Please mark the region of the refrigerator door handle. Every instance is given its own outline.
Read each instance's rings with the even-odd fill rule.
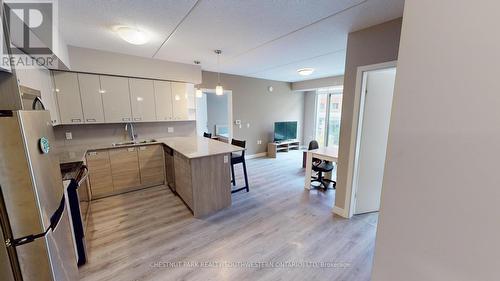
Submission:
[[[11,240],[7,239],[6,244],[9,248],[11,246],[15,247],[20,246],[25,244],[30,243],[36,240],[36,239],[44,237],[47,234],[48,230],[43,233],[36,234],[32,235],[30,235],[16,239]]]
[[[50,227],[45,232],[37,234],[33,234],[19,238],[11,240],[8,239],[4,242],[6,242],[7,246],[13,246],[15,247],[23,245],[35,241],[35,240],[43,237],[47,234],[49,230],[54,230],[59,222],[62,216],[65,206],[65,201],[64,196],[61,201],[60,205],[56,211],[50,219],[51,223]]]

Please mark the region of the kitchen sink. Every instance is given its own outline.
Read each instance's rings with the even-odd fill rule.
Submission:
[[[112,145],[113,147],[126,146],[134,145],[145,144],[155,143],[158,141],[154,139],[147,139],[149,140],[131,141],[121,142],[117,143],[113,143]]]

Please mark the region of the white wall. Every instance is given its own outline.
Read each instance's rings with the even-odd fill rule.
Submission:
[[[215,93],[207,93],[207,123],[208,131],[215,135],[215,125],[229,125],[228,122],[228,95],[217,96]]]
[[[172,62],[156,59],[152,59],[122,54],[71,46],[68,49],[72,72],[73,71],[118,75],[145,78],[168,80],[174,81],[189,82],[195,84],[201,83],[201,67],[198,65],[194,65]]]
[[[303,138],[303,145],[307,147],[310,141],[315,140],[315,130],[316,108],[316,91],[310,91],[304,93],[304,105]]]
[[[498,175],[500,148],[500,102],[499,85],[500,43],[498,15],[500,2],[496,0],[470,1],[442,0],[438,3],[433,0],[407,0],[405,10],[387,155],[380,219],[377,237],[372,281],[404,280],[409,281],[477,280],[486,281],[499,280],[500,272],[500,180]]]

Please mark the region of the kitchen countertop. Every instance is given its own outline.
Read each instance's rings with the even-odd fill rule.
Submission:
[[[161,144],[168,146],[179,153],[190,159],[241,151],[244,149],[242,148],[218,141],[217,141],[202,137],[194,136],[192,137],[182,137],[156,138],[157,142],[147,143],[139,143],[117,146],[113,146],[112,143],[95,143],[91,144],[56,147],[55,150],[59,158],[60,164],[83,161],[87,152],[97,150],[118,148],[139,146]]]

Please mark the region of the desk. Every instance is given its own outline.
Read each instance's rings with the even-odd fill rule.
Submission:
[[[315,150],[307,151],[306,170],[304,188],[310,190],[311,188],[312,165],[312,158],[315,158],[323,160],[332,162],[333,163],[337,163],[338,159],[338,146],[332,146],[330,147],[323,147]]]

